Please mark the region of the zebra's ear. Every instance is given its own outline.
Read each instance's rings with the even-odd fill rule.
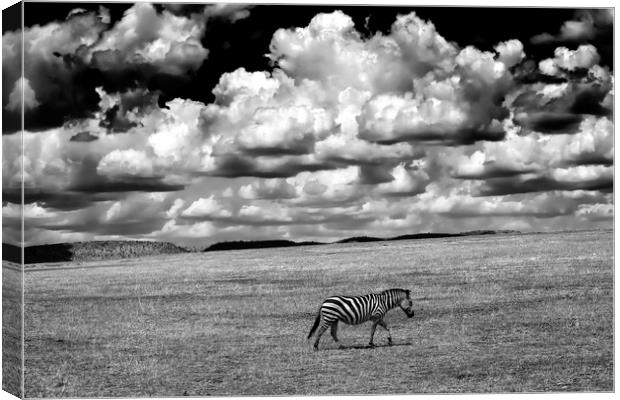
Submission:
[[[407,298],[410,298],[410,295],[411,291],[410,290],[406,290]]]

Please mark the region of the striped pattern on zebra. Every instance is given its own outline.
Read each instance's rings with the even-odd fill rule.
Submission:
[[[382,327],[388,332],[388,344],[392,344],[391,333],[383,319],[387,312],[399,306],[409,318],[414,316],[409,290],[401,289],[389,289],[379,293],[373,293],[361,296],[333,296],[328,298],[323,302],[308,336],[308,340],[318,328],[314,347],[317,351],[320,338],[327,329],[331,327],[331,334],[336,343],[340,343],[337,336],[337,326],[339,321],[353,326],[370,320],[373,321],[370,336],[369,346],[374,346],[373,339],[377,325]]]

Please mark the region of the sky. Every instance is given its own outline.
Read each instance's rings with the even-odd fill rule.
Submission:
[[[387,237],[420,232],[456,232],[483,229],[510,229],[524,232],[613,228],[613,11],[608,9],[489,8],[206,4],[25,3],[23,71],[19,54],[22,37],[5,10],[2,40],[2,148],[3,242],[20,242],[22,178],[24,185],[25,245],[106,239],[159,240],[199,249],[219,241],[276,239],[330,241],[361,235]],[[21,104],[25,125],[21,134]]]

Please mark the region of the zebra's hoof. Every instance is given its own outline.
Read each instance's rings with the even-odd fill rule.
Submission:
[[[340,346],[339,344],[338,349],[342,350],[346,348],[345,346],[341,345]]]
[[[393,345],[393,343],[391,339],[388,339],[388,345],[391,346]]]
[[[374,342],[373,344],[372,342],[368,344],[368,347],[371,348],[375,347]]]

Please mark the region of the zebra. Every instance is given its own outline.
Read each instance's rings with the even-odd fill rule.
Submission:
[[[410,290],[400,289],[390,289],[377,293],[373,293],[361,296],[333,296],[326,299],[322,304],[307,338],[311,337],[318,327],[318,331],[313,349],[318,350],[319,340],[324,332],[331,327],[331,335],[338,345],[337,327],[339,320],[353,326],[371,320],[373,321],[370,334],[369,346],[374,348],[373,337],[378,324],[388,332],[388,344],[392,345],[391,332],[383,319],[387,312],[396,307],[400,307],[410,319],[414,316],[410,294]]]

